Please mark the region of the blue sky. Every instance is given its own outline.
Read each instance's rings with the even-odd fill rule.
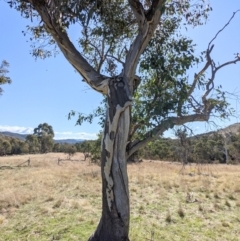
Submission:
[[[4,59],[10,63],[10,71],[9,75],[12,79],[12,84],[3,86],[4,92],[0,99],[0,131],[10,131],[20,133],[31,133],[33,129],[41,123],[46,122],[53,126],[56,139],[74,138],[83,139],[94,139],[101,128],[96,121],[91,125],[86,123],[81,126],[75,126],[75,118],[70,121],[67,118],[67,114],[72,110],[78,111],[86,114],[95,109],[101,100],[101,96],[92,90],[82,81],[82,77],[75,73],[73,68],[65,59],[61,53],[54,58],[54,57],[43,60],[35,60],[30,53],[30,42],[28,42],[28,37],[24,37],[22,32],[29,23],[29,20],[21,18],[20,13],[10,8],[5,1],[0,0],[0,61]],[[213,8],[207,23],[207,24],[187,31],[186,35],[192,38],[197,45],[196,49],[198,54],[205,49],[208,43],[216,33],[229,19],[234,11],[240,8],[240,0],[229,0],[226,4],[226,1],[213,0],[209,2]],[[233,54],[240,51],[240,34],[239,29],[240,17],[240,13],[238,13],[231,24],[218,38],[215,42],[215,46],[213,56],[221,63],[234,58]],[[230,66],[220,72],[216,77],[217,83],[222,85],[224,89],[230,92],[238,91],[240,96],[240,64],[236,65]],[[189,125],[198,133],[210,130],[210,126],[202,123],[197,123]],[[217,124],[223,127],[235,122],[239,122],[240,118],[233,118],[227,121],[221,122],[215,120]],[[235,108],[239,116],[240,104],[232,100],[232,107]]]

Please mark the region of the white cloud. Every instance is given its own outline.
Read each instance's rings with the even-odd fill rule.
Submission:
[[[97,134],[95,133],[90,133],[82,132],[74,133],[70,131],[61,132],[57,132],[56,130],[54,139],[58,140],[59,139],[79,139],[92,140],[97,139]],[[34,129],[35,128],[28,127],[10,126],[1,126],[0,124],[0,132],[4,132],[6,131],[21,134],[32,134]]]
[[[25,127],[13,126],[1,126],[0,124],[0,132],[4,132],[5,131],[17,133],[22,134],[32,134],[33,132],[33,128],[29,127]]]

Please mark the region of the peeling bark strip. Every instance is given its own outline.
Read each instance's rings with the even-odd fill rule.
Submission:
[[[111,78],[109,84],[109,88],[107,97],[108,99],[108,107],[106,124],[105,129],[104,137],[103,141],[106,152],[106,159],[104,167],[104,174],[107,184],[106,190],[106,194],[108,205],[109,210],[112,211],[112,204],[114,201],[114,194],[113,190],[114,182],[112,177],[111,172],[113,157],[115,140],[119,122],[120,115],[124,112],[125,109],[131,105],[131,101],[127,93],[128,87],[124,81],[123,77],[117,76],[118,77]],[[125,149],[123,146],[121,148]]]

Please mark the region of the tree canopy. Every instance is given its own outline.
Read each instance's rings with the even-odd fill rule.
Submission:
[[[31,146],[34,146],[34,150],[38,150],[40,144],[40,149],[42,153],[51,152],[54,146],[54,140],[53,142],[54,132],[52,126],[46,123],[42,123],[44,124],[39,124],[38,127],[34,128],[34,132],[33,135],[28,136],[27,140],[31,143]],[[36,138],[37,136],[37,140]]]
[[[154,136],[160,136],[166,129],[192,121],[207,121],[212,113],[224,119],[230,115],[225,93],[214,81],[216,74],[221,68],[239,61],[238,53],[233,59],[222,64],[217,65],[211,56],[214,46],[213,42],[221,31],[219,31],[199,57],[195,55],[195,45],[192,40],[181,34],[181,28],[204,24],[209,12],[213,9],[204,1],[198,1],[194,5],[191,0],[179,1],[97,1],[93,0],[75,1],[68,0],[64,1],[52,1],[48,5],[43,1],[26,1],[17,0],[9,2],[10,6],[20,11],[23,17],[31,19],[32,24],[28,26],[26,32],[31,34],[33,56],[43,58],[56,54],[58,47],[73,66],[94,89],[106,95],[106,88],[98,86],[99,82],[104,85],[102,80],[114,76],[121,75],[123,67],[130,74],[132,93],[132,124],[129,137],[132,138],[136,132],[142,139],[130,153],[132,153]],[[69,31],[77,22],[79,26],[80,36],[78,40],[79,46],[74,46],[70,39]],[[78,124],[85,120],[92,122],[93,117],[105,112],[99,108],[95,113],[85,116],[79,112]],[[188,70],[194,66],[203,66],[193,77],[189,76]],[[195,98],[196,92],[202,92],[202,98]],[[144,25],[144,21],[148,22],[149,27]],[[147,38],[143,39],[144,30]]]

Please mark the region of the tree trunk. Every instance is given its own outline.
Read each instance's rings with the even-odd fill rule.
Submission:
[[[89,241],[129,241],[128,235],[129,231],[129,217],[130,219],[129,200],[128,181],[127,172],[126,149],[128,138],[130,122],[130,112],[129,107],[131,103],[128,92],[128,87],[120,76],[110,81],[108,97],[108,106],[101,148],[101,163],[102,185],[102,217],[94,234],[89,239]]]

